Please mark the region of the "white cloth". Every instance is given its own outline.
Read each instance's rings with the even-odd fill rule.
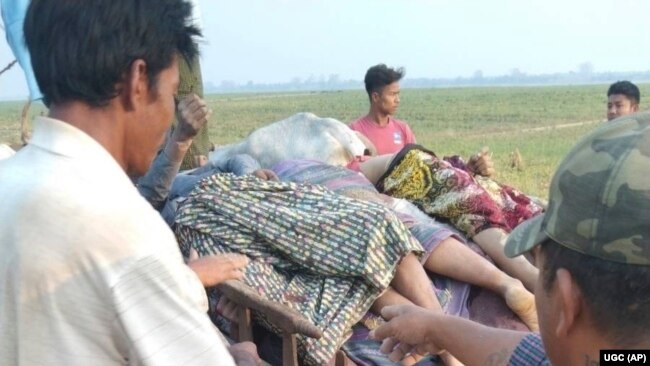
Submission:
[[[0,160],[5,159],[14,155],[15,153],[15,151],[9,146],[5,144],[0,144]]]
[[[141,196],[116,161],[93,139],[80,130],[64,122],[42,117],[35,120],[33,139],[12,158],[0,162],[0,365],[235,365],[206,314],[207,298],[198,278],[183,262],[173,234],[160,217]]]

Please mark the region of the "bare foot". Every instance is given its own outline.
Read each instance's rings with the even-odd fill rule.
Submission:
[[[513,285],[508,286],[503,294],[505,300],[507,305],[514,313],[518,315],[523,322],[529,327],[531,331],[537,331],[539,330],[537,314],[534,295],[527,290],[526,290],[521,281],[513,279]]]

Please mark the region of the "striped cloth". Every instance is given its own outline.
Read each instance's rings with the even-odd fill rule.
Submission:
[[[550,362],[547,357],[542,342],[540,334],[532,333],[523,338],[522,340],[514,351],[509,361],[508,366],[549,366]]]
[[[422,247],[390,210],[378,204],[361,201],[338,195],[321,186],[288,182],[263,181],[251,176],[236,177],[227,173],[206,177],[179,207],[176,223],[176,233],[182,250],[186,256],[192,246],[201,256],[221,253],[234,252],[245,254],[252,260],[245,271],[245,282],[268,299],[284,303],[304,315],[322,330],[324,336],[318,340],[299,336],[299,353],[305,365],[319,365],[328,362],[350,334],[350,329],[366,312],[378,296],[389,286],[400,258],[411,252],[422,253]],[[268,324],[264,324],[273,331],[279,331]]]

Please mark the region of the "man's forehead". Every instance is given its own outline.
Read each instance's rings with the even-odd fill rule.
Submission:
[[[611,102],[615,102],[632,101],[626,95],[622,94],[613,94],[608,97],[608,101]]]
[[[393,82],[393,83],[386,85],[384,88],[385,91],[398,91],[400,90],[400,86],[399,82]]]

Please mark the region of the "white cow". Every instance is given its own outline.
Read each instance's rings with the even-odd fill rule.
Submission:
[[[312,159],[322,161],[334,165],[346,165],[356,156],[363,155],[366,146],[354,131],[340,121],[330,118],[321,118],[311,113],[300,113],[285,119],[265,126],[254,131],[245,139],[241,142],[217,148],[214,152],[210,153],[210,160],[215,161],[233,156],[237,154],[247,154],[257,159],[262,167],[269,168],[279,162],[290,159]]]

